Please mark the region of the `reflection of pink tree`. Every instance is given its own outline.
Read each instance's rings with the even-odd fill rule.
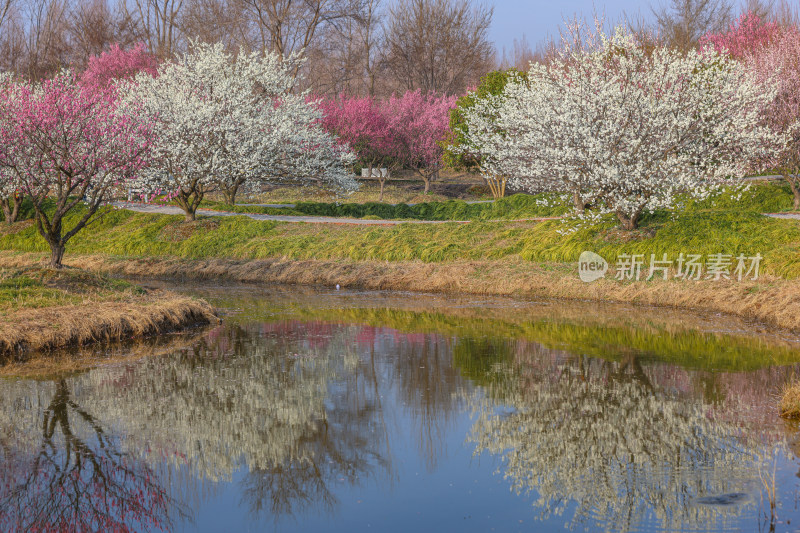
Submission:
[[[65,381],[61,380],[57,385],[53,399],[43,413],[42,442],[38,452],[24,457],[4,455],[2,483],[0,487],[0,531],[128,531],[170,529],[170,511],[177,509],[152,471],[142,463],[119,451],[113,438],[107,435],[99,421],[74,402]],[[79,426],[88,429],[81,433]]]
[[[259,328],[262,336],[278,337],[286,340],[290,340],[296,342],[303,342],[311,348],[325,349],[332,340],[335,329],[332,324],[320,322],[303,322],[295,320],[285,320],[283,321],[260,324]]]

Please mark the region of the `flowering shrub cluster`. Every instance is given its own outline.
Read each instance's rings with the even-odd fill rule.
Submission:
[[[590,206],[615,213],[624,229],[635,229],[643,212],[671,206],[677,192],[703,198],[722,179],[746,174],[754,160],[781,148],[785,142],[781,133],[763,124],[763,112],[775,98],[774,88],[761,82],[745,65],[710,47],[685,54],[662,46],[650,50],[628,31],[618,28],[611,36],[599,32],[595,41],[580,49],[570,49],[546,64],[532,64],[527,76],[509,81],[501,95],[486,96],[464,112],[468,126],[461,149],[477,155],[483,173],[492,176],[507,176],[512,186],[534,192],[546,190],[571,193],[578,213]]]
[[[136,177],[146,163],[153,131],[149,122],[122,112],[114,90],[95,87],[86,87],[77,83],[73,74],[65,72],[36,86],[22,81],[7,82],[2,94],[0,128],[0,165],[6,186],[2,189],[7,196],[22,192],[32,200],[38,231],[50,246],[52,266],[60,267],[66,243],[71,238],[94,218],[105,203],[112,186]],[[67,214],[80,204],[86,205],[85,213],[70,227],[65,227]],[[48,209],[49,202],[54,202],[54,209]]]
[[[425,193],[429,192],[430,185],[444,165],[444,145],[449,133],[449,118],[451,110],[455,107],[455,98],[422,93],[418,91],[409,91],[402,95],[394,95],[384,102],[368,97],[349,97],[342,94],[338,100],[327,100],[322,105],[324,113],[323,123],[326,129],[336,135],[356,152],[361,164],[369,169],[371,176],[374,165],[392,165],[412,169],[419,174],[425,184]],[[379,175],[382,199],[385,176]]]
[[[345,168],[352,163],[352,155],[318,124],[321,114],[317,106],[302,93],[292,93],[296,58],[280,59],[277,55],[241,52],[234,58],[222,45],[198,44],[177,62],[164,65],[156,77],[141,73],[121,87],[123,105],[131,115],[143,117],[154,124],[154,133],[149,162],[138,175],[137,186],[141,193],[170,192],[189,220],[193,220],[198,206],[208,191],[223,190],[232,203],[239,188],[279,177],[297,179],[319,178],[345,188],[354,188],[355,184]]]
[[[356,187],[348,171],[354,156],[319,124],[322,113],[306,94],[293,93],[295,58],[282,59],[274,55],[239,53],[235,58],[220,45],[196,44],[191,51],[177,61],[160,65],[140,46],[126,52],[117,47],[91,61],[80,78],[68,70],[38,85],[5,77],[0,78],[0,200],[7,223],[15,220],[22,194],[32,199],[37,228],[52,250],[52,265],[60,268],[66,242],[101,213],[115,188],[127,188],[146,195],[164,194],[176,200],[191,221],[206,192],[222,189],[233,202],[237,189],[279,177],[297,179],[321,179],[346,189]],[[84,207],[77,219],[67,217],[80,206]]]

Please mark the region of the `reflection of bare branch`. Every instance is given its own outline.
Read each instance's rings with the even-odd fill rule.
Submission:
[[[127,530],[133,525],[144,527],[171,527],[171,513],[186,518],[186,512],[169,497],[151,470],[142,463],[119,451],[114,440],[107,434],[98,420],[74,401],[65,379],[56,384],[52,399],[42,413],[42,438],[38,453],[26,457],[15,456],[4,449],[3,475],[8,481],[0,486],[0,529],[5,531],[58,530]]]
[[[393,371],[399,384],[404,404],[408,406],[410,415],[417,425],[415,433],[419,436],[419,451],[425,462],[429,471],[435,471],[440,457],[448,452],[443,446],[446,441],[445,436],[452,425],[458,412],[458,398],[457,393],[462,382],[459,372],[452,364],[452,349],[448,340],[434,335],[427,336],[409,335],[402,339],[399,348],[404,355],[396,361]]]

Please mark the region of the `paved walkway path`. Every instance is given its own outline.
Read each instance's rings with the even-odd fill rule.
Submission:
[[[297,206],[293,203],[285,203],[281,204],[275,203],[271,204],[267,203],[262,204],[260,203],[245,203],[236,205],[241,206],[265,207],[274,208],[282,208],[291,209]],[[464,203],[471,204],[476,204],[493,203],[495,200],[473,200],[471,201],[467,201]],[[411,206],[418,205],[418,203],[405,203],[405,205]],[[401,205],[396,203],[394,204],[386,204],[394,206]]]
[[[800,220],[800,213],[766,213],[765,216],[782,219],[789,219]]]

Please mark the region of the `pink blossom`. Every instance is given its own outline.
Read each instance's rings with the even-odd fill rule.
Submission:
[[[700,39],[700,47],[712,46],[719,52],[726,50],[733,58],[742,59],[747,55],[755,53],[759,49],[767,46],[780,35],[780,27],[776,23],[762,21],[759,16],[752,12],[748,12],[732,23],[727,32],[717,34],[709,33]]]
[[[390,131],[387,118],[379,102],[371,97],[349,97],[343,94],[337,100],[329,99],[321,101],[320,108],[323,113],[322,125],[325,129],[351,148],[356,154],[363,165],[373,166],[382,162],[393,154],[395,142]]]
[[[142,71],[156,77],[158,69],[158,59],[148,52],[144,43],[140,43],[129,50],[124,50],[117,44],[112,45],[110,49],[98,56],[94,56],[90,58],[86,69],[81,76],[80,83],[88,87],[105,87],[115,80],[130,78]]]
[[[434,94],[424,94],[420,90],[407,92],[401,96],[393,95],[385,104],[386,115],[393,142],[393,155],[402,165],[419,173],[425,183],[425,193],[429,191],[430,181],[436,176],[443,166],[443,145],[450,132],[449,122],[451,110],[455,107],[456,97],[438,96]]]
[[[144,164],[149,145],[149,126],[134,116],[118,112],[115,90],[80,86],[71,73],[67,72],[37,85],[20,82],[13,83],[10,90],[1,92],[0,113],[0,145],[4,146],[0,157],[1,175],[14,175],[19,189],[32,199],[39,232],[52,248],[52,266],[60,267],[66,242],[89,222],[108,198],[112,187],[134,177]],[[61,227],[66,223],[65,217],[82,203],[85,207],[83,214],[72,228]],[[53,208],[47,207],[51,200],[56,204]]]

